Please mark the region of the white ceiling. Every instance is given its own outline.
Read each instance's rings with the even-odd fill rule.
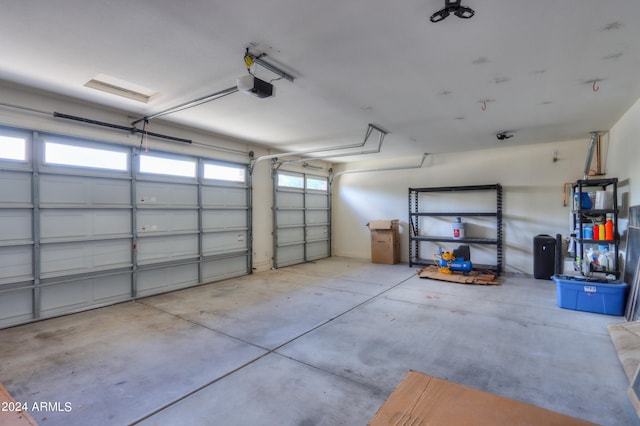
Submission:
[[[431,23],[428,17],[444,6],[444,0],[352,0],[330,1],[279,0],[194,0],[182,2],[171,0],[56,0],[0,0],[0,79],[34,87],[121,109],[138,118],[234,86],[238,77],[245,74],[243,51],[249,45],[253,53],[266,53],[265,60],[296,76],[295,82],[275,80],[276,97],[261,99],[238,93],[162,118],[287,151],[361,142],[369,122],[390,130],[381,152],[385,157],[461,151],[501,146],[589,138],[589,131],[609,129],[640,96],[640,2],[636,0],[508,0],[462,0],[462,4],[475,9],[475,16],[467,21],[452,15],[440,23]],[[87,88],[84,84],[100,73],[160,91],[160,95],[146,104]],[[498,131],[513,131],[514,137],[501,143],[495,136]],[[256,67],[257,76],[269,80],[277,77],[262,67]]]

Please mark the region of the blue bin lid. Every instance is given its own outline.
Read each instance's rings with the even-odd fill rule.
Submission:
[[[583,283],[587,284],[591,283],[596,284],[621,285],[627,286],[627,284],[621,280],[593,277],[575,276],[571,275],[559,274],[551,277],[556,283],[562,281],[575,282],[576,284]]]

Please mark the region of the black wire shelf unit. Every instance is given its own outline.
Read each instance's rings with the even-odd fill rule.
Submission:
[[[576,259],[579,264],[580,272],[584,275],[589,275],[594,272],[609,274],[619,278],[621,274],[618,260],[619,256],[620,235],[618,229],[618,220],[619,212],[617,188],[618,184],[618,178],[607,178],[603,179],[598,179],[578,180],[572,184],[572,192],[574,196],[572,214],[572,221],[573,229],[577,229],[576,238],[577,247],[576,254],[577,258],[584,259],[586,250],[589,246],[602,245],[607,245],[612,249],[613,255],[611,268],[603,268],[595,265],[591,262],[582,262]],[[583,225],[592,225],[597,217],[602,223],[609,216],[613,223],[613,238],[609,240],[595,239],[595,237],[590,239],[584,238],[583,231]],[[594,190],[606,191],[611,186],[611,204],[605,208],[586,208],[583,204],[582,194]],[[588,263],[588,267],[583,264]]]
[[[444,242],[474,244],[489,245],[495,246],[496,256],[496,264],[473,264],[474,268],[491,270],[500,275],[503,270],[503,241],[502,218],[502,186],[498,183],[488,185],[454,186],[418,188],[409,188],[408,192],[409,222],[409,266],[420,265],[426,266],[435,264],[434,260],[421,258],[420,247],[420,242]],[[457,238],[441,236],[429,236],[421,235],[421,221],[422,217],[494,217],[496,222],[495,237],[489,238],[476,238],[469,236],[462,238]],[[455,193],[467,191],[491,191],[495,192],[496,205],[495,210],[470,212],[447,211],[447,212],[421,210],[420,198],[426,196],[430,193]]]

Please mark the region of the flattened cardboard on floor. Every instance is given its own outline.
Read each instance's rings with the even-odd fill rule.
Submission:
[[[24,410],[24,402],[17,403],[15,399],[11,396],[2,383],[0,383],[0,403],[2,403],[2,409],[0,412],[0,426],[37,426],[37,424],[33,418],[28,412]]]
[[[456,272],[449,274],[439,272],[438,267],[431,265],[418,270],[418,274],[420,278],[425,278],[451,282],[467,284],[490,285],[499,285],[500,283],[496,278],[495,274],[488,272],[469,271],[466,275]]]
[[[608,329],[611,338],[623,368],[630,382],[632,382],[640,365],[640,322],[633,322],[609,324]]]
[[[367,225],[371,232],[371,257],[372,263],[387,264],[394,264],[399,263],[400,259],[399,236],[399,220],[371,220]]]
[[[595,425],[590,422],[561,414],[529,404],[485,392],[413,371],[409,372],[381,407],[369,423],[370,426],[405,425],[508,425],[582,426]]]

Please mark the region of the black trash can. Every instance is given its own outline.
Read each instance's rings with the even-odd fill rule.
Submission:
[[[545,279],[549,280],[554,275],[556,259],[556,238],[549,235],[542,234],[534,237],[534,245],[533,249],[534,259],[534,277],[537,279]]]

